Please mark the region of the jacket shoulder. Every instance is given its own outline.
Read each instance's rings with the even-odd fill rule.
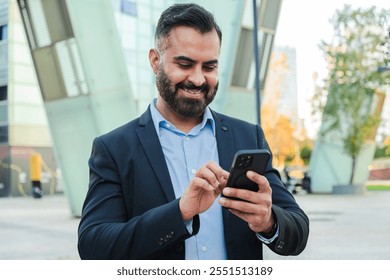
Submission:
[[[234,117],[230,116],[220,113],[213,111],[212,112],[215,118],[216,122],[220,122],[222,124],[228,124],[240,127],[240,126],[249,127],[253,128],[257,126],[257,124],[244,120]]]

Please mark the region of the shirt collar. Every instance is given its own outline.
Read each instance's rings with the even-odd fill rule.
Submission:
[[[160,136],[160,126],[161,126],[166,123],[171,123],[165,119],[160,113],[157,109],[156,106],[157,98],[154,98],[151,103],[150,106],[151,114],[156,131],[159,136]],[[199,130],[203,129],[206,125],[210,125],[211,128],[213,132],[214,137],[215,135],[215,122],[212,115],[211,111],[209,107],[206,107],[201,124],[199,126]]]

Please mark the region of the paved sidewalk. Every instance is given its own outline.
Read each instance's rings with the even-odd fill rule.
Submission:
[[[283,257],[277,255],[265,248],[265,259],[302,259],[335,260],[355,259],[368,260],[373,259],[390,260],[390,245],[388,241],[390,237],[390,191],[371,191],[366,194],[357,196],[349,195],[309,195],[299,194],[295,196],[298,202],[307,213],[311,221],[311,232],[307,248],[302,254],[296,257]],[[79,259],[77,248],[77,227],[80,219],[71,216],[66,197],[59,195],[54,196],[46,196],[40,199],[35,199],[28,197],[0,198],[0,260],[67,259]]]
[[[265,251],[265,259],[292,259],[315,260],[390,260],[390,244],[388,241],[390,238],[390,191],[369,191],[364,195],[299,195],[295,196],[297,201],[307,214],[310,220],[310,232],[308,244],[304,252],[298,256],[290,257],[283,257],[275,254],[267,248]]]
[[[0,259],[19,260],[32,260],[37,259],[41,260],[62,259],[79,259],[77,248],[77,230],[79,219],[72,217],[66,197],[62,195],[57,195],[53,196],[45,196],[39,199],[35,199],[31,197],[22,197],[0,198]]]

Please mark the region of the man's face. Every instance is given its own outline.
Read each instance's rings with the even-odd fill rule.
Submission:
[[[156,82],[159,94],[162,100],[161,105],[167,108],[162,108],[165,112],[168,111],[181,117],[190,118],[197,118],[201,117],[205,109],[213,100],[216,94],[218,87],[218,61],[220,49],[220,42],[216,30],[202,35],[192,28],[186,27],[177,27],[172,30],[170,35],[163,44],[164,48],[162,52],[155,61],[155,68],[151,62],[156,75]]]

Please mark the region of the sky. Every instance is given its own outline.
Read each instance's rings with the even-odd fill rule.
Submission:
[[[321,78],[326,74],[326,65],[321,51],[318,46],[322,39],[329,43],[333,34],[333,29],[329,20],[334,14],[337,9],[342,9],[345,3],[355,7],[362,7],[366,8],[376,5],[379,9],[383,8],[390,9],[390,0],[288,0],[283,0],[275,40],[275,46],[288,46],[296,48],[297,56],[297,76],[299,116],[302,118],[310,118],[310,107],[308,101],[312,93],[312,76],[313,72],[318,72]],[[315,133],[316,127],[312,124],[308,124],[309,135]]]

